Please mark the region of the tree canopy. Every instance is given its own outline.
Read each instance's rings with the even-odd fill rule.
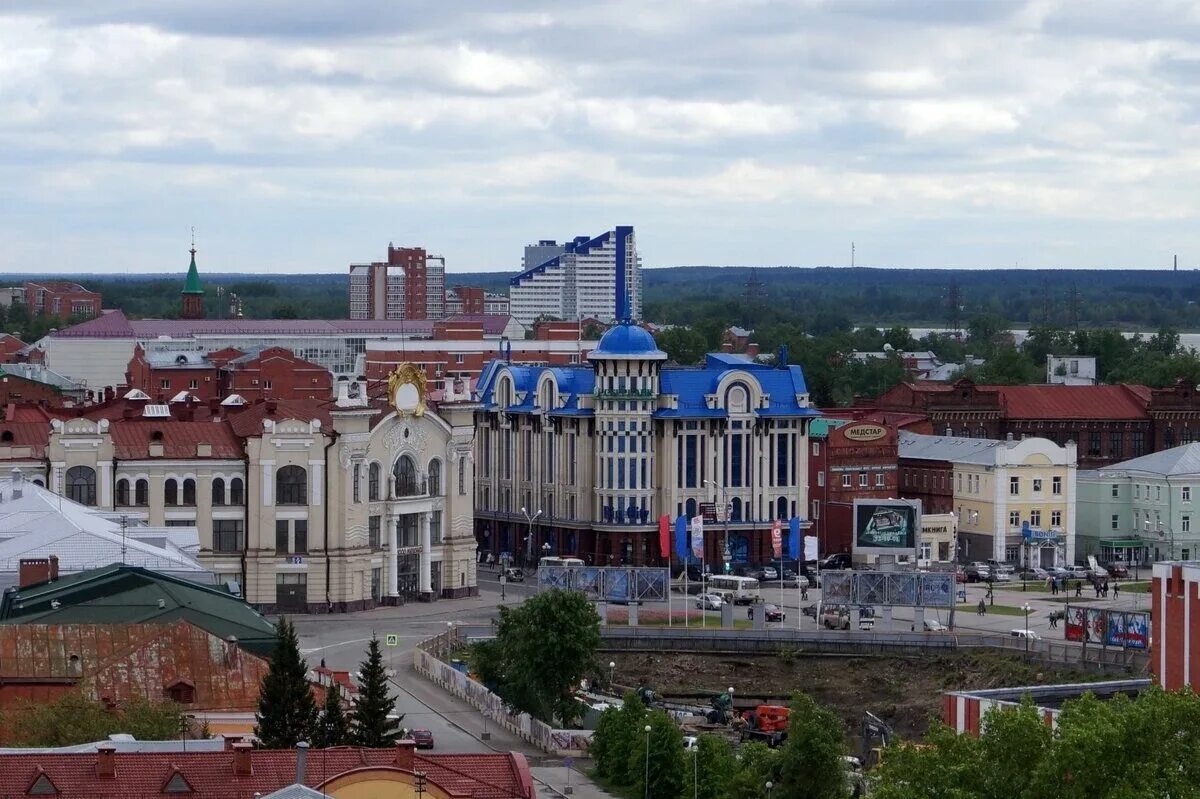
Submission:
[[[367,657],[360,666],[359,693],[351,715],[351,732],[354,742],[359,746],[377,748],[391,746],[398,737],[401,718],[395,718],[395,699],[391,696],[386,669],[383,663],[380,645],[377,637],[373,635],[368,645]]]
[[[281,617],[277,625],[277,641],[269,662],[269,668],[261,683],[255,734],[266,748],[292,748],[300,741],[311,741],[316,730],[318,711],[307,677],[308,666],[300,653],[295,629],[286,617]]]
[[[67,746],[104,739],[115,733],[127,733],[141,740],[176,739],[187,732],[187,720],[180,705],[170,701],[159,701],[137,698],[111,706],[89,698],[76,690],[50,702],[23,702],[0,712],[0,741],[15,746]]]

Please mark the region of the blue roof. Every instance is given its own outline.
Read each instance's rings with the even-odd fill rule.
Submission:
[[[591,351],[588,358],[601,357],[644,357],[648,359],[663,360],[668,356],[663,351],[659,350],[653,337],[647,330],[627,322],[612,327],[602,335],[596,348]]]

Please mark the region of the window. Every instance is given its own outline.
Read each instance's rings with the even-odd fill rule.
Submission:
[[[812,444],[812,456],[820,456],[820,443],[813,441]]]
[[[1052,495],[1062,495],[1062,478],[1058,476],[1052,477]]]
[[[869,475],[864,472],[859,474],[859,487],[867,487],[868,485]]]
[[[881,488],[885,486],[885,474],[881,472],[875,475],[875,486]]]
[[[170,379],[160,379],[160,389],[165,390],[170,390]]]
[[[1020,491],[1020,477],[1010,477],[1009,490],[1010,495],[1019,495]]]
[[[239,505],[244,503],[244,484],[241,478],[236,477],[231,479],[230,484],[230,504]]]
[[[67,497],[71,500],[84,505],[91,506],[96,506],[96,472],[88,466],[76,466],[67,470],[66,477]]]
[[[1019,511],[1010,511],[1009,516],[1009,527],[1020,527],[1020,515]]]
[[[817,475],[817,483],[818,487],[825,487],[825,475],[824,471],[818,471],[816,477]]]
[[[164,483],[164,504],[171,506],[175,506],[179,504],[178,489],[178,481],[172,478],[168,478]]]
[[[225,482],[223,478],[218,477],[213,479],[211,490],[211,499],[212,505],[217,506],[225,505],[225,499],[226,495],[225,488]]]
[[[129,506],[129,481],[123,478],[117,481],[116,488],[116,506]]]
[[[465,470],[466,464],[466,457],[460,453],[460,456],[458,462],[458,493],[461,497],[466,495],[466,474]]]
[[[271,390],[273,386],[272,385],[272,380],[267,379],[263,381],[263,388],[266,390]]]
[[[1145,433],[1142,431],[1134,431],[1132,434],[1132,457],[1138,457],[1145,454]]]
[[[1040,478],[1033,478],[1032,483],[1032,488],[1033,492],[1038,493],[1042,492],[1042,488],[1043,480]]]
[[[353,485],[352,490],[353,502],[357,503],[361,502],[361,464],[355,461],[352,471],[352,479]]]
[[[199,385],[198,384],[198,380],[194,379],[190,379],[188,388],[193,390],[198,389]]]
[[[442,544],[442,511],[436,510],[430,514],[429,520],[431,541],[431,546],[437,546]]]
[[[428,493],[432,496],[441,496],[441,460],[435,459],[429,463],[428,472]]]
[[[1098,431],[1092,431],[1089,433],[1088,446],[1088,455],[1091,457],[1099,457],[1101,454],[1102,443],[1101,445],[1101,433]]]
[[[278,469],[276,476],[276,503],[282,505],[307,505],[307,474],[304,468],[294,465],[290,465]]]
[[[393,474],[396,496],[401,497],[415,496],[424,493],[419,488],[416,473],[415,461],[407,454],[401,456],[396,462],[393,469]]]
[[[850,473],[844,473],[842,476],[842,488],[850,488],[852,479]]]
[[[1052,527],[1061,527],[1061,511],[1056,510],[1051,512],[1050,523]]]
[[[196,506],[196,484],[193,478],[188,478],[183,481],[183,505],[188,506]]]
[[[1141,488],[1140,484],[1134,484],[1134,499],[1140,499],[1141,495]]]
[[[1161,485],[1155,485],[1155,501],[1161,501]]]
[[[136,506],[148,506],[148,480],[144,479],[139,479],[135,481],[134,494],[134,502]]]
[[[1030,511],[1030,525],[1033,527],[1041,527],[1041,513],[1040,509],[1034,509]]]
[[[307,520],[294,520],[293,532],[294,544],[292,552],[303,554],[308,553]]]
[[[465,355],[461,353],[455,353],[455,364],[465,364]]]
[[[1119,514],[1112,514],[1111,519],[1111,530],[1119,530]]]
[[[1122,433],[1118,432],[1111,432],[1110,436],[1108,457],[1115,459],[1121,458],[1123,451],[1123,442]]]
[[[379,550],[381,547],[380,539],[381,531],[381,517],[377,515],[369,516],[368,537],[368,545],[371,550]]]
[[[233,553],[240,552],[242,548],[243,521],[239,520],[213,520],[213,551],[221,553]]]
[[[928,561],[931,557],[931,544],[927,542],[922,542],[920,548],[920,559]]]
[[[1181,515],[1181,533],[1190,533],[1190,515]]]
[[[1190,486],[1185,486],[1181,488],[1181,500],[1184,502],[1190,502],[1191,497]]]
[[[368,497],[369,501],[378,501],[380,498],[380,476],[381,468],[378,463],[372,462],[368,468]]]
[[[288,520],[276,520],[276,544],[275,546],[276,554],[286,554],[289,549],[289,525]]]
[[[1190,548],[1183,548],[1181,551],[1181,558],[1184,562],[1190,560]]]
[[[1119,498],[1119,484],[1111,484],[1110,488],[1110,492],[1111,498]]]

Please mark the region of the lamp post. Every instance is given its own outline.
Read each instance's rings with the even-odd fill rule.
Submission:
[[[614,661],[610,661],[608,665],[610,670],[610,685],[615,691],[615,667],[616,665]]]
[[[765,786],[767,793],[768,799],[771,797],[774,785],[772,781],[766,781]]]
[[[697,744],[692,748],[693,762],[693,799],[698,799],[698,757],[699,745],[697,740]]]
[[[649,786],[649,773],[650,735],[652,728],[648,723],[644,728],[645,734],[645,743],[646,747],[645,764],[644,791],[645,799],[649,799],[650,795]]]
[[[521,511],[527,521],[527,534],[525,551],[524,556],[532,560],[533,534],[533,525],[537,518],[543,514],[539,508],[535,513],[531,514],[526,507],[522,506]]]
[[[721,500],[724,511],[724,561],[727,572],[731,570],[732,556],[729,543],[729,528],[731,509],[729,504],[725,487],[712,480],[704,480],[705,483],[712,486],[720,492]]]
[[[1029,646],[1029,614],[1032,609],[1030,603],[1026,602],[1021,607],[1024,613],[1025,623],[1025,648],[1026,656],[1028,656]]]

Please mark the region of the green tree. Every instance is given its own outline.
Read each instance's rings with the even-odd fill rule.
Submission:
[[[730,781],[730,799],[766,799],[767,795],[765,785],[767,781],[778,781],[779,753],[761,742],[749,742],[739,747],[736,756],[738,766]]]
[[[391,746],[399,735],[400,718],[394,718],[395,700],[391,695],[378,639],[373,635],[369,643],[367,656],[360,667],[359,694],[351,715],[351,725],[354,742],[359,746],[377,748]]]
[[[871,799],[971,799],[982,796],[979,766],[981,746],[980,739],[967,735],[960,735],[945,726],[936,726],[926,737],[927,747],[916,747],[898,743],[887,748],[883,763],[873,772],[874,788]]]
[[[847,795],[843,756],[844,752],[841,722],[835,714],[819,706],[806,694],[798,693],[792,699],[788,721],[788,738],[780,753],[779,784],[783,795],[797,799],[833,799]]]
[[[683,796],[698,799],[727,799],[732,793],[732,782],[739,765],[728,742],[724,739],[714,735],[702,735],[697,738],[696,747],[685,758],[685,784]]]
[[[655,335],[656,343],[673,360],[682,365],[691,365],[699,363],[708,349],[703,334],[689,327],[675,326],[670,328],[662,330]]]
[[[331,683],[326,690],[325,700],[315,736],[314,744],[320,748],[344,745],[350,743],[351,739],[346,718],[342,707],[341,692],[337,683]]]
[[[664,711],[651,711],[645,718],[636,738],[636,744],[630,753],[626,769],[628,775],[633,777],[634,795],[658,797],[678,797],[683,789],[685,764],[681,730]]]
[[[299,741],[311,741],[318,715],[318,710],[307,679],[307,664],[300,654],[295,629],[286,617],[281,617],[277,627],[277,641],[269,663],[269,670],[262,680],[255,733],[265,748],[280,749],[294,747]]]
[[[569,726],[583,713],[582,705],[574,698],[574,691],[580,680],[595,671],[595,652],[600,642],[599,617],[591,602],[581,592],[553,590],[539,593],[518,607],[501,607],[495,639],[477,645],[478,655],[476,661],[482,681],[513,706],[545,722]]]
[[[0,737],[10,743],[25,746],[68,746],[102,739],[120,731],[144,740],[176,739],[186,731],[186,718],[179,705],[172,702],[137,698],[109,707],[75,690],[51,702],[39,703],[20,703],[6,712],[2,720]]]
[[[647,712],[644,704],[635,692],[630,691],[625,694],[620,707],[609,707],[602,713],[589,748],[589,753],[595,762],[595,772],[598,777],[618,785],[627,785],[633,780],[627,770],[630,754],[637,745],[637,736],[644,725]]]
[[[276,319],[301,319],[299,310],[293,305],[289,303],[283,303],[275,306],[272,313],[272,317]]]

